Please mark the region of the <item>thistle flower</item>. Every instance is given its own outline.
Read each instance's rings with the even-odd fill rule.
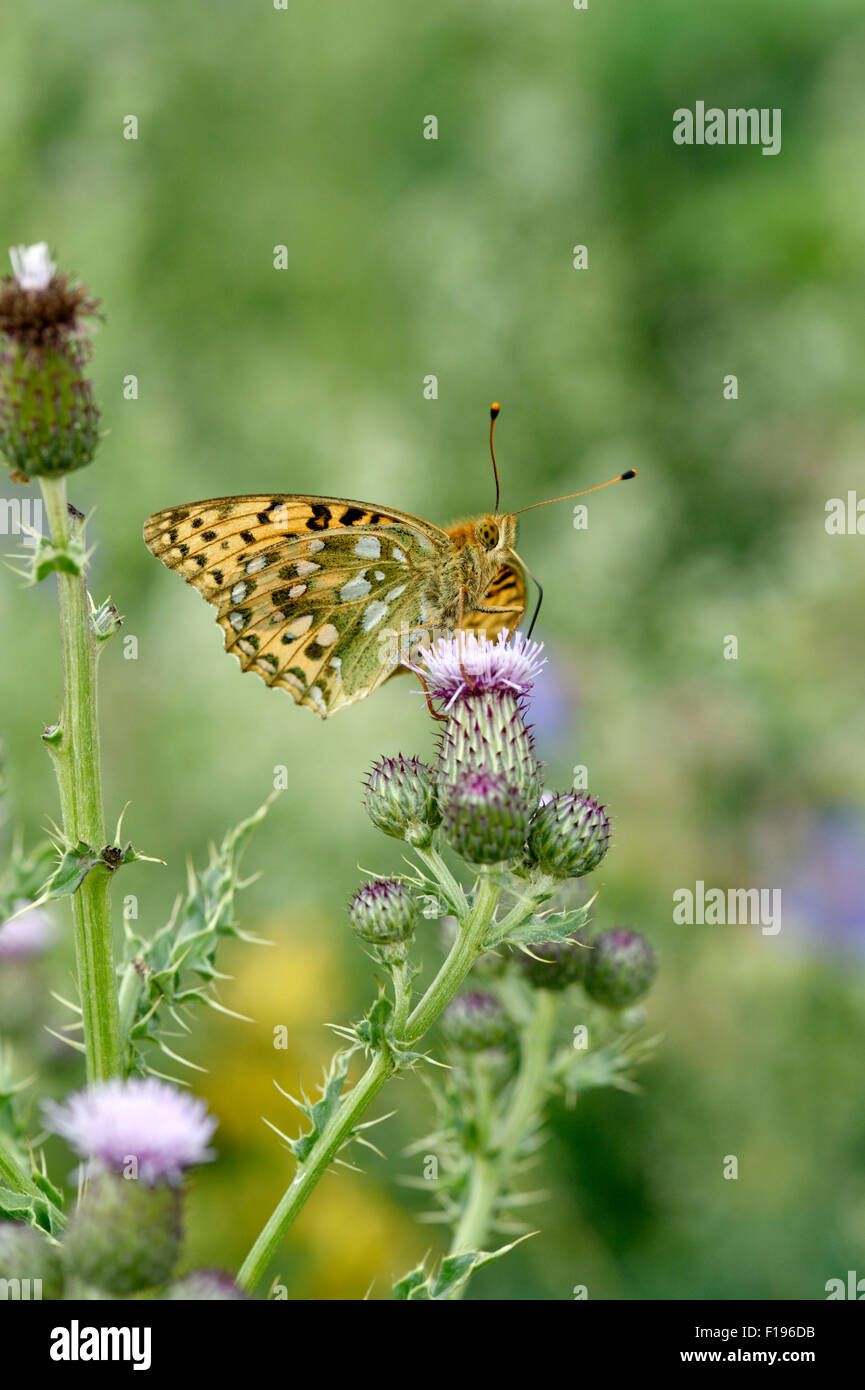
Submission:
[[[519,632],[510,639],[502,632],[496,642],[459,630],[454,638],[443,638],[421,652],[415,669],[423,678],[431,698],[440,702],[448,715],[441,738],[436,776],[440,799],[445,800],[447,788],[454,786],[462,773],[485,768],[506,778],[524,800],[536,801],[540,788],[539,771],[530,733],[524,721],[524,701],[544,663],[540,644],[529,642]]]
[[[518,788],[510,784],[504,776],[482,767],[461,774],[447,790],[444,806],[444,825],[445,835],[452,848],[466,861],[473,864],[488,864],[499,863],[519,855],[525,844],[529,821],[528,806],[521,800]]]
[[[47,1300],[59,1299],[62,1293],[63,1279],[61,1266],[56,1249],[46,1238],[32,1227],[19,1222],[0,1220],[0,1280],[31,1280],[30,1297],[40,1297]],[[38,1293],[33,1292],[31,1282],[35,1280],[41,1281],[41,1287]]]
[[[92,384],[82,376],[88,353],[83,322],[99,310],[85,286],[72,284],[67,276],[58,273],[44,242],[9,250],[14,273],[0,281],[0,452],[9,466],[24,476],[62,474],[91,462],[99,440],[99,413],[93,397]]]
[[[580,877],[592,871],[603,860],[608,848],[611,826],[606,808],[584,791],[555,794],[546,804],[539,807],[532,818],[528,838],[528,856],[530,863],[557,879]]]
[[[50,257],[47,242],[40,242],[30,246],[22,245],[8,248],[14,276],[21,288],[30,291],[34,290],[41,291],[45,290],[55,275],[56,266]]]
[[[508,1042],[512,1031],[507,1015],[495,997],[490,994],[478,991],[457,996],[442,1013],[441,1024],[444,1035],[450,1044],[461,1050],[475,1052],[501,1047]]]
[[[591,951],[587,949],[587,943],[582,941],[579,933],[574,933],[569,939],[537,943],[531,946],[531,956],[525,952],[519,952],[518,961],[524,976],[534,988],[558,991],[584,979]]]
[[[441,823],[441,813],[438,806],[432,770],[417,757],[405,759],[400,753],[396,758],[384,757],[373,764],[366,782],[365,808],[373,824],[387,834],[404,840],[422,849],[430,844],[434,829]]]
[[[164,1301],[209,1301],[246,1300],[248,1296],[234,1281],[231,1276],[219,1270],[211,1269],[200,1269],[192,1271],[171,1283],[162,1295]]]
[[[657,972],[657,956],[644,936],[629,930],[618,928],[601,933],[593,942],[594,949],[586,967],[584,983],[587,994],[596,1002],[615,1008],[623,1008],[636,1002],[648,992]]]
[[[526,639],[522,633],[499,632],[496,643],[482,635],[459,630],[453,638],[442,638],[420,652],[416,669],[424,678],[432,698],[444,701],[445,712],[462,699],[473,698],[480,693],[507,692],[516,696],[527,696],[546,660],[541,657],[542,645]]]
[[[14,904],[14,912],[23,914],[0,924],[0,962],[14,960],[30,960],[43,954],[52,946],[56,933],[54,921],[49,913],[40,908],[32,907],[24,913],[26,902],[21,899]]]
[[[360,888],[350,902],[349,913],[354,930],[360,939],[372,947],[377,958],[386,963],[397,963],[405,958],[407,945],[412,936],[419,916],[418,905],[409,887],[398,879],[376,879]]]
[[[92,1159],[101,1168],[114,1173],[129,1171],[131,1159],[141,1184],[179,1184],[186,1168],[209,1160],[213,1155],[208,1145],[218,1122],[208,1114],[205,1102],[153,1077],[103,1081],[68,1098],[62,1105],[48,1100],[44,1104],[46,1123],[84,1159]]]

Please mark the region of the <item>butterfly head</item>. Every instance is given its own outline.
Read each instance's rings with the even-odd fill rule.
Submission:
[[[510,513],[493,515],[487,514],[474,524],[474,539],[481,550],[491,555],[500,553],[503,559],[512,549],[516,539],[516,517]]]

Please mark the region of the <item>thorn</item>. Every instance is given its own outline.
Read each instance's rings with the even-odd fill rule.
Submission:
[[[291,1139],[280,1130],[270,1121],[265,1117],[261,1117],[264,1123],[281,1139],[282,1139],[290,1149],[295,1141]]]

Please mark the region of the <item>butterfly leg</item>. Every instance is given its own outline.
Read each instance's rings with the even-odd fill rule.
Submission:
[[[417,670],[415,673],[420,681],[426,700],[427,705],[429,712],[434,719],[441,722],[447,722],[447,716],[437,711],[433,705],[431,696],[428,687],[424,678]]]
[[[465,604],[466,590],[464,585],[460,587],[458,613],[457,628],[458,632],[463,632],[463,623],[465,615]],[[460,671],[470,691],[474,691],[475,685],[465,666],[463,659],[463,652],[461,649],[460,660]]]

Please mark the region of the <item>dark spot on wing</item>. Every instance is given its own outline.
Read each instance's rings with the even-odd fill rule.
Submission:
[[[326,505],[321,503],[317,503],[312,505],[312,514],[308,519],[306,523],[306,528],[312,530],[322,530],[327,529],[331,523],[331,509]]]

